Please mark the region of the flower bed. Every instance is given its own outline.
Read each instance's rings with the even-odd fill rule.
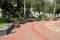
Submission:
[[[19,23],[21,24],[25,24],[27,22],[24,20],[20,20]]]
[[[25,21],[29,22],[33,22],[35,20],[32,18],[30,18]]]
[[[55,18],[53,20],[55,21],[59,19]]]
[[[12,26],[15,27],[19,28],[20,26],[20,22],[13,22]]]
[[[46,18],[48,19],[45,19],[45,21],[49,21],[51,19]]]
[[[40,21],[40,19],[35,19],[35,21]]]

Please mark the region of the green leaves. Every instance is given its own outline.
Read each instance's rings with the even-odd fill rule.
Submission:
[[[41,12],[39,11],[43,11],[44,5],[44,1],[42,0],[35,0],[33,4],[33,7],[34,11]]]

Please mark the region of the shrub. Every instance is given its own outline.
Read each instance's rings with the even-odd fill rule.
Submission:
[[[44,15],[43,17],[44,19],[49,18],[49,17]]]
[[[51,19],[47,18],[46,17],[45,21],[49,21]]]
[[[34,16],[30,17],[34,19],[35,17]]]
[[[26,21],[29,22],[33,22],[35,20],[32,18],[27,18]]]
[[[44,15],[45,16],[41,15],[38,17],[41,21],[44,17],[44,19],[48,19],[50,17],[48,17]],[[43,18],[42,19],[42,17],[43,17]]]
[[[40,21],[40,19],[36,18],[35,21]]]
[[[60,19],[60,17],[55,17],[58,19]]]
[[[10,18],[9,21],[12,22],[16,22],[22,20],[26,20],[23,18]]]
[[[0,18],[0,23],[8,23],[8,20],[5,18]]]
[[[41,15],[37,17],[40,19],[42,19],[43,16]]]

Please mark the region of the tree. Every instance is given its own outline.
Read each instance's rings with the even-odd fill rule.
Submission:
[[[5,17],[8,16],[8,18],[11,17],[20,17],[21,15],[22,12],[23,14],[23,0],[4,0],[2,1],[1,2],[1,6],[0,6],[3,11],[3,17],[7,18]],[[18,12],[17,13],[17,11],[18,11]]]
[[[60,3],[60,0],[54,0],[54,13],[53,18],[55,18],[55,14],[58,14],[60,9],[60,5],[59,7]]]
[[[60,0],[56,0],[56,14],[60,13],[59,11],[60,9]]]
[[[3,2],[2,0],[1,8],[3,12],[3,17],[5,18],[9,18],[10,17],[10,13],[9,13],[11,9],[14,9],[14,7],[10,2],[9,0],[4,0]]]
[[[29,17],[30,10],[31,6],[31,0],[24,0],[24,15],[25,17]]]
[[[44,1],[42,0],[35,0],[33,4],[33,10],[38,12],[41,13],[39,12],[44,11]]]
[[[44,6],[45,2],[42,0],[34,0],[33,5],[33,11],[38,12],[39,13],[39,17],[40,16],[40,12],[44,12]],[[43,20],[44,13],[42,13],[42,18]]]

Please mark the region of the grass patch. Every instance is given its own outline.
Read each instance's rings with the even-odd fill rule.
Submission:
[[[1,23],[0,25],[0,29],[4,28],[7,24],[8,26],[8,23]]]

